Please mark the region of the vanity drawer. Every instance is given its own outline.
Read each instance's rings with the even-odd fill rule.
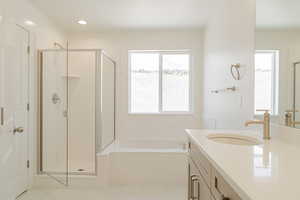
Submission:
[[[211,192],[215,199],[216,200],[241,200],[241,198],[239,196],[224,179],[217,171],[217,170],[212,167],[211,170]]]
[[[209,161],[207,159],[201,152],[197,146],[192,142],[190,142],[190,158],[193,160],[197,167],[204,179],[207,185],[210,186],[211,166],[211,165]]]

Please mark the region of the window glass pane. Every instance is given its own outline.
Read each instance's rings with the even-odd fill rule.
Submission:
[[[189,76],[189,55],[185,54],[168,54],[162,56],[162,70],[163,68],[162,77],[162,111],[189,111],[189,81],[190,83]]]
[[[131,112],[140,113],[154,113],[159,111],[159,53],[131,53],[131,95]]]
[[[273,88],[274,90],[273,81],[273,71],[275,66],[274,53],[270,52],[271,53],[265,52],[260,52],[255,54],[255,110],[258,109],[266,109],[270,110],[273,115],[273,97],[274,93]],[[256,114],[263,114],[260,112],[256,112]]]

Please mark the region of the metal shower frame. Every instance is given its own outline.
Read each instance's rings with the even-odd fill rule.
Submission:
[[[97,152],[101,151],[113,143],[116,139],[116,78],[116,63],[104,50],[100,49],[68,49],[68,43],[66,49],[58,43],[54,43],[54,47],[55,46],[59,47],[59,49],[44,49],[38,50],[38,112],[37,121],[38,127],[38,159],[38,164],[37,168],[38,174],[46,174],[50,176],[59,182],[65,185],[68,185],[68,175],[98,175],[97,158]],[[95,112],[95,146],[95,173],[69,173],[68,142],[67,143],[67,166],[66,183],[63,183],[49,173],[43,171],[43,152],[42,154],[43,148],[43,77],[42,79],[43,71],[43,61],[42,57],[44,52],[52,52],[55,51],[67,51],[67,74],[69,73],[68,70],[69,66],[68,65],[68,52],[95,52],[95,67],[96,65],[95,81],[96,87],[95,85],[96,94],[98,93],[97,90],[99,90],[99,81],[101,81],[101,77],[99,80],[99,71],[98,66],[102,66],[103,58],[104,57],[111,61],[113,63],[114,71],[114,101],[113,103],[114,107],[114,111],[113,115],[114,119],[114,126],[113,139],[110,143],[103,147],[102,147],[100,137],[96,134],[98,133],[97,122],[99,120],[97,116],[97,112]],[[95,96],[96,102],[96,110],[98,110],[97,102],[97,95]],[[67,83],[66,85],[67,89],[66,93],[68,94],[68,80],[67,78]],[[67,110],[68,108],[68,95],[66,100],[67,102]],[[53,173],[52,174],[58,175],[61,173]],[[67,128],[67,141],[68,139],[68,130]],[[67,119],[67,125],[68,123],[68,117]],[[98,148],[100,144],[100,149]]]

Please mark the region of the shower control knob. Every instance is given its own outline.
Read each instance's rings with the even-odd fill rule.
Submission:
[[[58,94],[56,93],[55,92],[52,96],[52,102],[53,104],[57,104],[61,102],[61,100]]]

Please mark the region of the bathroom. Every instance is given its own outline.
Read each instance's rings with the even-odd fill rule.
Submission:
[[[298,199],[299,193],[297,182],[300,164],[297,158],[300,144],[299,99],[298,89],[300,60],[300,2],[284,0],[191,0],[187,1],[173,0],[152,1],[142,0],[112,1],[100,0],[0,0],[0,200],[31,200],[128,199],[251,200]]]

